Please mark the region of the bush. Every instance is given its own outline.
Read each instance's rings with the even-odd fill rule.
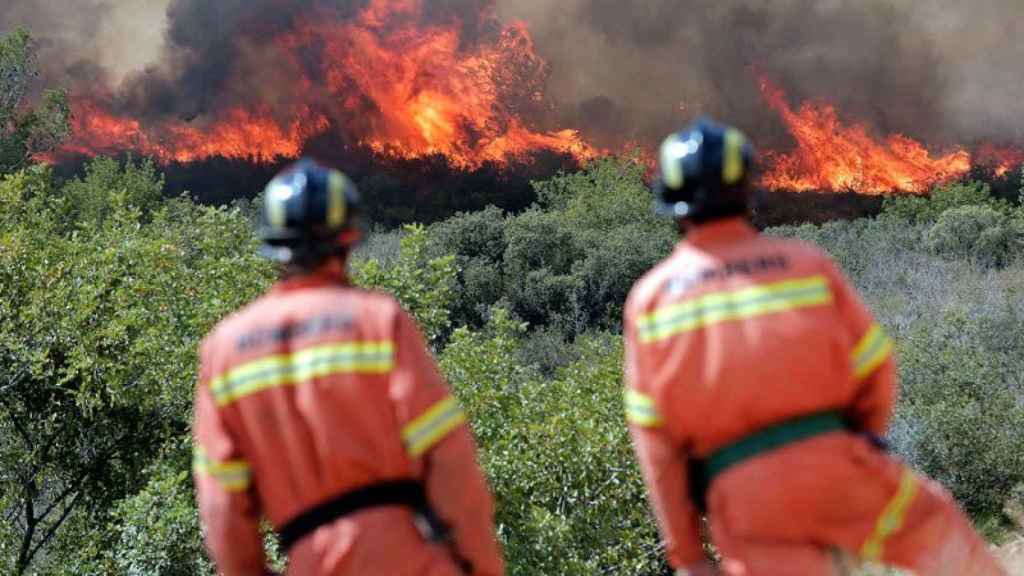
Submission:
[[[541,379],[532,368],[524,368],[518,360],[518,338],[526,328],[500,311],[482,334],[458,329],[440,362],[468,413],[481,448],[481,460],[497,498],[497,522],[511,575],[556,574],[575,575],[610,574],[665,574],[653,521],[646,502],[644,486],[636,467],[622,411],[621,339],[610,335],[585,338],[581,345],[581,359],[557,371],[554,379]]]
[[[410,225],[405,228],[405,235],[400,241],[400,254],[393,266],[385,266],[375,259],[356,259],[351,265],[351,275],[354,285],[387,292],[395,296],[417,321],[429,342],[439,344],[450,328],[450,310],[455,274],[453,257],[430,258],[427,253],[427,236],[423,226]]]
[[[473,213],[460,213],[431,227],[429,231],[429,254],[435,258],[453,254],[458,272],[458,280],[454,287],[451,314],[454,325],[480,327],[485,324],[488,310],[501,299],[504,293],[504,284],[502,259],[507,248],[506,231],[507,214],[499,208],[489,206],[482,211]]]
[[[941,214],[929,231],[927,237],[927,247],[935,253],[946,256],[970,258],[987,265],[1002,265],[1013,256],[1016,248],[1024,236],[1024,230],[1018,230],[1009,216],[991,207],[982,205],[974,205],[948,209]]]
[[[214,570],[204,551],[190,473],[179,468],[157,468],[145,488],[133,496],[121,502],[113,512],[113,524],[119,528],[120,537],[115,549],[110,551],[111,563],[119,574],[130,576],[179,576],[212,575]]]
[[[948,183],[934,188],[929,196],[900,195],[887,197],[883,205],[883,211],[885,215],[910,223],[934,223],[942,213],[948,210],[968,206],[988,206],[1003,211],[1010,209],[1008,203],[993,196],[990,185],[977,181]]]
[[[5,389],[0,409],[0,486],[2,514],[12,529],[3,531],[4,573],[55,572],[57,555],[55,542],[75,541],[102,548],[117,536],[104,525],[111,506],[146,485],[149,466],[167,441],[186,431],[194,382],[196,345],[214,322],[261,291],[272,278],[269,264],[257,256],[250,223],[236,211],[199,206],[184,198],[164,200],[154,193],[160,182],[148,165],[97,160],[83,178],[57,188],[48,168],[31,168],[0,180],[0,377]]]
[[[670,220],[654,216],[651,195],[642,180],[642,168],[628,161],[606,159],[595,162],[584,171],[556,176],[535,184],[539,204],[513,217],[494,207],[475,214],[460,214],[431,228],[430,233],[433,255],[453,253],[461,273],[453,317],[457,324],[482,327],[488,310],[499,302],[531,325],[531,329],[554,328],[570,339],[592,328],[619,330],[623,301],[633,283],[668,252],[678,236]]]
[[[1024,382],[1024,360],[1018,352],[1024,348],[1024,317],[1017,304],[1017,311],[1007,310],[1008,316],[985,317],[984,313],[950,314],[938,321],[919,325],[899,342],[903,396],[900,406],[900,419],[914,423],[917,433],[903,449],[915,464],[949,488],[960,503],[977,519],[990,521],[999,517],[1012,489],[1024,481]]]

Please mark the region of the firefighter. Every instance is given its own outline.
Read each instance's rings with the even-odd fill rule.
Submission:
[[[675,218],[683,238],[673,253],[642,278],[630,292],[624,316],[626,351],[626,412],[635,449],[670,562],[679,574],[713,574],[718,569],[705,558],[700,533],[702,515],[707,512],[710,538],[724,558],[720,569],[727,574],[754,576],[844,574],[845,568],[868,560],[913,569],[920,575],[996,575],[1004,573],[947,492],[885,453],[881,445],[893,408],[897,385],[892,343],[829,257],[808,244],[758,235],[748,220],[753,152],[746,138],[737,130],[704,120],[670,137],[661,146],[655,191],[657,211]]]
[[[475,446],[458,403],[450,393],[412,319],[392,297],[350,287],[346,277],[346,257],[360,236],[356,188],[342,173],[304,159],[275,177],[265,189],[262,231],[263,253],[284,267],[284,278],[262,297],[220,323],[202,343],[194,425],[194,474],[207,547],[224,576],[267,573],[260,527],[262,517],[275,529],[288,556],[288,573],[304,576],[445,576],[461,574],[497,576],[503,573],[503,563],[493,529],[493,501],[475,459]]]

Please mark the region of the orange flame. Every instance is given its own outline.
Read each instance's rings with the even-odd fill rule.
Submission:
[[[73,136],[63,150],[87,154],[132,150],[165,161],[191,162],[217,156],[263,162],[300,156],[305,140],[332,128],[385,156],[408,158],[443,155],[455,166],[472,169],[488,162],[502,164],[512,159],[524,159],[537,150],[550,150],[586,162],[600,152],[586,143],[575,130],[539,132],[528,129],[515,108],[518,104],[512,94],[530,105],[543,105],[542,85],[546,64],[535,52],[532,38],[521,22],[503,27],[494,41],[462,48],[456,23],[421,26],[422,0],[372,0],[354,19],[340,22],[325,14],[321,20],[305,23],[278,41],[276,48],[296,62],[295,70],[302,70],[298,54],[311,46],[323,51],[322,66],[315,78],[305,77],[293,97],[297,103],[288,113],[272,115],[265,106],[232,109],[194,125],[176,120],[144,126],[134,119],[115,116],[93,100],[76,99]]]
[[[1012,170],[1024,165],[1024,150],[1013,148],[1004,148],[998,147],[992,144],[984,144],[976,152],[975,157],[979,164],[990,167],[993,173],[997,177],[1004,177]]]
[[[480,44],[468,50],[460,49],[459,31],[453,26],[417,26],[422,6],[418,0],[372,0],[360,15],[350,22],[308,24],[292,42],[302,46],[312,37],[324,42],[325,59],[322,76],[327,79],[327,90],[348,108],[356,108],[363,103],[344,100],[353,87],[372,102],[376,112],[370,135],[363,141],[379,153],[411,158],[442,154],[459,167],[473,168],[487,162],[501,163],[543,149],[571,155],[581,161],[594,158],[598,152],[582,140],[576,131],[534,132],[527,128],[514,109],[516,98],[502,98],[509,83],[520,83],[531,91],[527,99],[543,102],[538,74],[529,72],[545,69],[545,62],[536,54],[530,34],[522,22],[503,27],[496,42]]]
[[[804,103],[796,112],[789,106],[781,89],[762,79],[760,86],[768,105],[778,112],[797,143],[797,149],[788,153],[765,153],[767,172],[762,178],[762,185],[771,189],[834,191],[851,190],[868,194],[879,194],[896,191],[914,193],[926,193],[934,184],[955,179],[967,173],[971,167],[971,155],[961,148],[942,156],[934,157],[918,142],[900,134],[890,135],[880,142],[874,138],[864,124],[843,125],[834,107],[827,104]]]
[[[282,157],[298,157],[305,139],[327,127],[326,117],[306,114],[302,121],[297,120],[284,127],[279,126],[270,115],[238,108],[228,111],[222,118],[203,127],[195,126],[182,122],[165,122],[147,129],[137,120],[113,115],[95,102],[78,98],[73,102],[72,139],[62,147],[64,151],[91,155],[132,150],[165,163],[173,161],[187,163],[214,157],[220,157],[258,162],[269,162]]]

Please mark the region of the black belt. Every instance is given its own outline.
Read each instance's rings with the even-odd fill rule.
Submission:
[[[399,480],[378,483],[359,488],[343,493],[300,514],[284,525],[278,532],[283,549],[287,552],[294,544],[320,527],[348,515],[367,508],[391,506],[404,506],[417,512],[418,527],[423,531],[423,527],[419,525],[419,521],[423,521],[431,533],[426,535],[430,541],[439,541],[445,539],[447,531],[443,524],[433,514],[429,506],[424,488],[421,483],[409,480]]]

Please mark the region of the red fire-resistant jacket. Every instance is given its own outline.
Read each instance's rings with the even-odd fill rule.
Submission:
[[[458,404],[450,394],[414,323],[391,297],[347,287],[341,279],[317,274],[281,282],[267,295],[219,324],[202,343],[194,426],[195,453],[194,472],[207,545],[221,572],[227,576],[263,574],[265,561],[259,526],[261,515],[278,528],[308,509],[344,492],[386,480],[420,479],[436,514],[450,526],[457,554],[470,562],[476,576],[498,576],[504,570],[492,523],[493,503],[475,459],[475,445]],[[450,575],[459,574],[447,548],[425,542],[414,526],[411,510],[400,507],[368,508],[324,526],[298,542],[289,554],[289,573],[303,576]]]

